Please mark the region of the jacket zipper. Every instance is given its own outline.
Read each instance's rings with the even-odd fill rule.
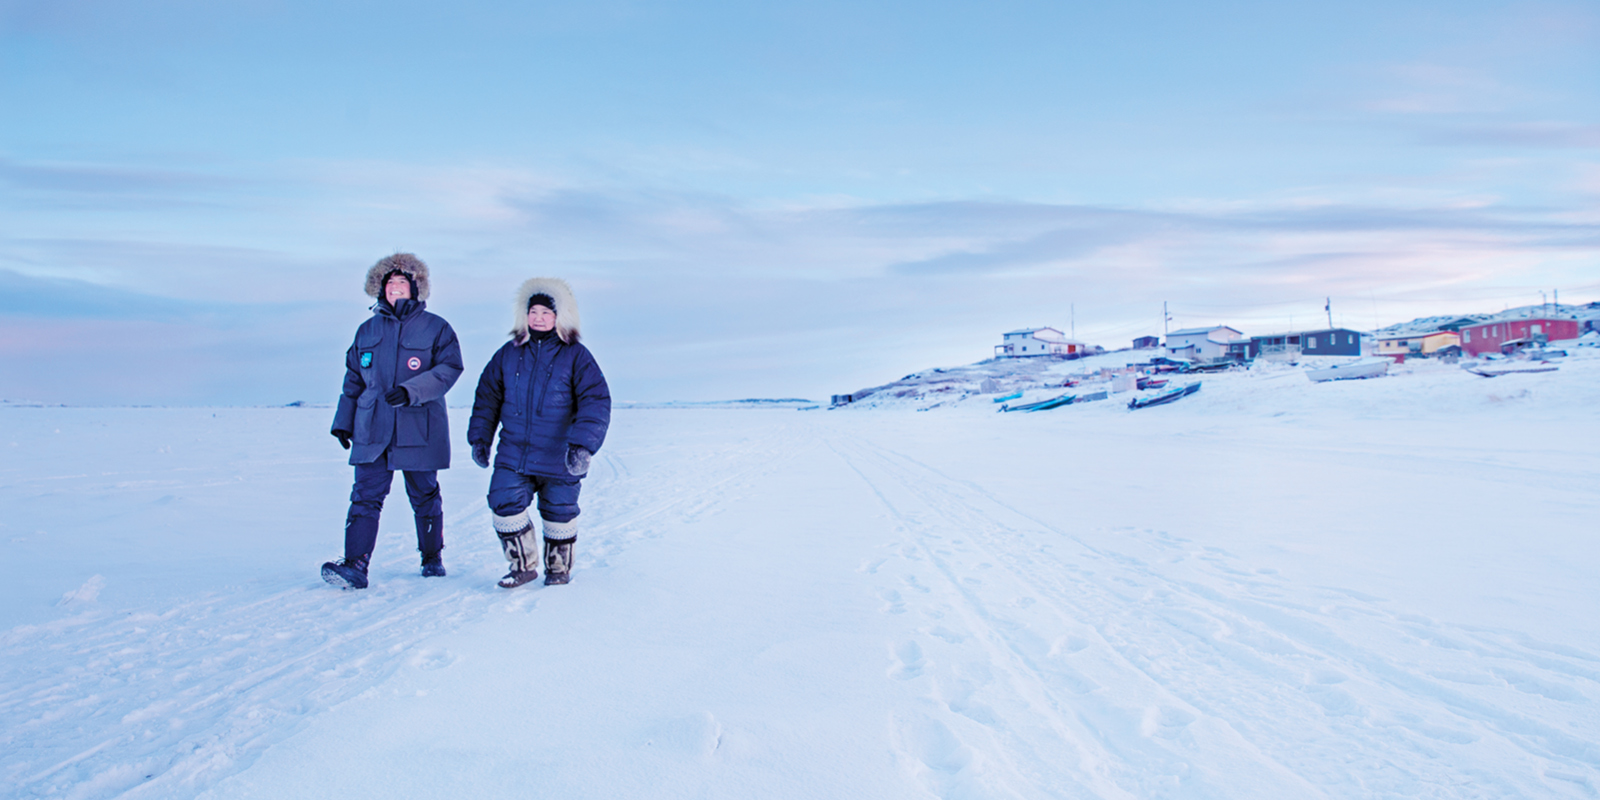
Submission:
[[[545,399],[547,397],[549,384],[553,374],[554,362],[556,359],[556,347],[552,346],[550,355],[544,371],[544,378],[538,390],[538,399],[536,411],[537,415],[542,417]]]

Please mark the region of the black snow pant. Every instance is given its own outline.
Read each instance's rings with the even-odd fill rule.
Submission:
[[[369,557],[375,546],[383,503],[392,486],[394,471],[385,466],[386,458],[380,458],[375,463],[355,465],[355,477],[345,529],[345,558]],[[407,494],[414,513],[419,550],[425,554],[440,552],[444,546],[442,531],[442,504],[436,470],[403,472]]]

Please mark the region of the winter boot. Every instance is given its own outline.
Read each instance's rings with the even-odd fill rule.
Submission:
[[[537,578],[537,545],[532,523],[528,514],[525,510],[513,516],[505,517],[494,514],[493,523],[511,569],[497,584],[503,588],[515,588]]]
[[[442,562],[442,557],[441,553],[437,552],[428,553],[424,552],[421,559],[421,577],[442,577],[447,575],[446,570]]]
[[[321,572],[323,579],[332,585],[345,589],[363,589],[368,587],[368,568],[370,556],[375,546],[380,519],[375,516],[357,515],[354,505],[347,517],[345,528],[344,557],[338,561],[324,563]]]
[[[354,558],[347,557],[335,562],[327,562],[322,565],[321,572],[322,578],[331,585],[344,589],[364,589],[368,587],[368,575],[369,555],[362,555]]]
[[[546,568],[545,585],[555,585],[569,583],[577,526],[576,520],[565,522],[554,522],[544,519],[544,559]]]
[[[442,562],[441,552],[443,548],[442,523],[442,516],[417,516],[415,519],[419,550],[422,554],[421,565],[421,576],[426,577],[441,577],[447,575]]]

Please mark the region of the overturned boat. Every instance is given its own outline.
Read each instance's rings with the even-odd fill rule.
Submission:
[[[1387,358],[1367,358],[1349,363],[1318,369],[1307,369],[1305,373],[1312,382],[1322,382],[1336,380],[1373,378],[1385,375],[1393,362]]]

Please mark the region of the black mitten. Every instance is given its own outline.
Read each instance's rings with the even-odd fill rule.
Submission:
[[[343,430],[334,430],[330,433],[338,439],[344,450],[349,450],[351,447],[351,442],[352,436],[351,432]]]
[[[566,456],[566,467],[569,474],[580,477],[586,475],[590,466],[591,454],[587,449],[575,444],[569,444]]]
[[[472,461],[482,468],[489,468],[490,445],[485,442],[471,444]]]
[[[385,394],[384,398],[387,403],[394,407],[406,406],[410,404],[410,396],[407,390],[402,386],[398,386]]]

